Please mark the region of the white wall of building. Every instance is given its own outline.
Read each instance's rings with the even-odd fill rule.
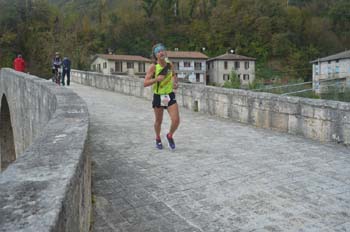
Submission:
[[[313,80],[318,80],[332,78],[338,78],[345,77],[350,75],[350,59],[343,59],[339,60],[325,61],[313,63]]]
[[[316,93],[320,93],[327,90],[327,86],[335,85],[337,81],[339,87],[341,82],[343,86],[350,87],[350,59],[340,59],[338,60],[322,61],[313,63],[312,67],[313,87]]]
[[[108,61],[107,60],[100,57],[97,57],[91,65],[91,70],[98,72],[100,72],[104,74],[110,74],[109,69],[110,71],[110,65]]]
[[[146,73],[148,69],[151,64],[150,62],[138,61],[121,61],[107,60],[100,57],[97,57],[91,65],[91,70],[102,73],[107,75],[114,74],[129,75],[134,76],[132,75],[140,76],[144,76]],[[122,64],[122,68],[121,72],[116,72],[115,65],[116,62],[121,62]],[[139,68],[140,64],[141,63],[145,64],[145,68],[144,72],[140,72]],[[128,63],[130,63],[133,68],[128,68]]]
[[[170,58],[171,62],[176,63],[178,63],[178,69],[175,68],[175,73],[176,71],[177,76],[180,80],[180,81],[185,79],[193,83],[197,83],[206,84],[205,78],[206,74],[206,60],[201,60],[195,59],[197,60],[191,59],[180,59]],[[190,64],[188,68],[184,64],[188,62]],[[196,64],[200,64],[200,69],[196,68]]]
[[[255,78],[255,61],[245,61],[239,60],[241,61],[227,60],[213,60],[208,62],[208,67],[209,67],[207,72],[209,76],[209,80],[211,83],[215,83],[221,85],[223,85],[225,81],[230,77],[231,71],[235,71],[235,72],[240,78],[242,86],[243,85],[248,85],[248,84],[253,82]],[[235,68],[235,62],[239,62],[239,68]],[[249,63],[248,64],[248,68],[245,67],[245,62]],[[227,65],[225,69],[225,66],[225,62],[227,62]]]

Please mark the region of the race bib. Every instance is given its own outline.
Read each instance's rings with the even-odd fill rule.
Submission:
[[[168,104],[170,101],[171,100],[169,95],[160,95],[161,105],[162,106],[168,106]]]

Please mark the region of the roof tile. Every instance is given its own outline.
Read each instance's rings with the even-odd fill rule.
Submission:
[[[315,63],[321,61],[321,62],[323,61],[327,61],[341,59],[349,59],[350,57],[350,50],[346,50],[348,51],[345,51],[335,54],[325,57],[321,58],[318,59],[310,62],[311,63]]]
[[[106,54],[96,54],[95,59],[98,57],[100,57],[104,59],[110,60],[114,60],[116,61],[120,60],[125,61],[136,61],[151,62],[151,60],[147,58],[141,56],[133,55],[124,55]]]
[[[256,60],[255,58],[244,56],[236,54],[227,53],[216,57],[214,57],[208,60],[208,61],[217,60]]]
[[[167,56],[170,58],[179,58],[196,59],[208,59],[208,56],[200,52],[194,51],[167,51]]]

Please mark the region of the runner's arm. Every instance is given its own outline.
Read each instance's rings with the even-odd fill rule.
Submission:
[[[173,88],[176,89],[178,88],[178,82],[177,73],[176,75],[173,63],[171,63],[172,77],[173,84]]]
[[[146,87],[152,85],[157,82],[160,81],[162,81],[164,79],[165,75],[159,75],[155,78],[153,78],[153,76],[155,72],[155,66],[153,63],[148,70],[145,77],[144,82],[144,87]]]

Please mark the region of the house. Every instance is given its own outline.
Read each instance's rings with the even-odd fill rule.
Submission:
[[[91,69],[93,71],[100,72],[104,74],[128,75],[133,76],[144,77],[148,69],[151,64],[151,60],[147,58],[141,56],[129,55],[125,55],[103,54],[96,54],[92,60]]]
[[[167,55],[170,61],[173,63],[175,72],[180,82],[188,82],[195,83],[206,84],[206,61],[208,58],[206,55],[200,52],[192,51],[167,51]]]
[[[223,85],[225,81],[229,80],[230,75],[233,70],[240,79],[242,85],[247,85],[253,82],[255,78],[255,58],[248,57],[236,54],[227,53],[222,55],[212,58],[207,61],[207,82],[220,85]]]
[[[316,93],[319,93],[327,90],[329,86],[336,86],[334,85],[343,86],[349,86],[350,78],[350,50],[342,52],[329,56],[323,58],[319,58],[315,60],[310,62],[312,65],[312,72],[313,88]]]

